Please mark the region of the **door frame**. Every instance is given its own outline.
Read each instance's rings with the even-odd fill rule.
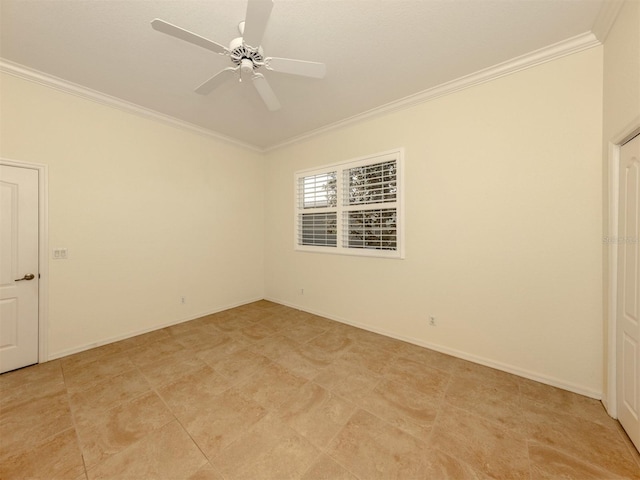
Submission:
[[[20,161],[0,157],[0,164],[8,166],[30,169],[38,171],[38,263],[39,274],[38,297],[38,363],[42,363],[49,360],[48,343],[48,304],[49,290],[48,285],[49,273],[48,240],[48,166],[44,164],[40,164]]]
[[[610,416],[617,419],[617,306],[618,286],[617,282],[618,270],[618,242],[606,240],[616,238],[618,234],[619,193],[620,191],[619,178],[620,150],[623,145],[640,133],[640,117],[636,117],[632,123],[625,128],[617,135],[609,140],[607,153],[608,161],[608,220],[607,231],[603,240],[608,260],[608,276],[605,280],[608,285],[608,309],[605,313],[607,340],[605,347],[607,352],[606,360],[607,384],[607,389],[604,393],[602,402]]]

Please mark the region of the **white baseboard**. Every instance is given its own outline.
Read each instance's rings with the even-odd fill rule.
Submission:
[[[59,351],[54,353],[49,356],[49,361],[64,357],[87,350],[105,345],[130,338],[153,331],[179,324],[209,315],[262,300],[262,297],[260,297],[225,306],[209,311],[186,317],[159,325],[138,330],[106,339]]]
[[[535,381],[541,383],[552,386],[591,398],[598,400],[602,400],[602,392],[593,390],[549,376],[543,375],[490,359],[418,339],[401,335],[387,330],[373,327],[346,319],[334,316],[329,314],[279,300],[274,298],[267,297],[264,299],[270,301],[346,324],[365,330],[383,335],[459,358]]]
[[[311,309],[270,297],[266,297],[263,299],[342,323],[436,351],[525,378],[585,396],[602,401],[602,393],[548,376],[539,374],[490,359],[411,337],[407,337],[387,330],[374,327],[319,311]],[[264,298],[255,298],[176,320],[168,323],[131,332],[99,341],[56,352],[49,356],[49,360],[53,360],[146,333],[182,323],[261,300]]]

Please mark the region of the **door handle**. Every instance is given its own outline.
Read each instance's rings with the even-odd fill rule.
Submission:
[[[15,279],[15,282],[26,280],[29,281],[35,278],[34,274],[28,273],[30,274],[25,274],[25,276],[24,277],[19,279]]]

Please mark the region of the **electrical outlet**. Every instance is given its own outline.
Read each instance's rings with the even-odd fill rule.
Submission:
[[[429,318],[429,325],[435,327],[436,325],[436,317],[432,315],[430,315]]]
[[[299,290],[300,295],[304,295],[304,288],[300,288],[300,292]]]
[[[182,305],[186,304],[186,298],[185,296],[181,296],[180,298],[180,302]]]

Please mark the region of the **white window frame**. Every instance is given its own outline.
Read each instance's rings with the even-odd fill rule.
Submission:
[[[295,251],[370,257],[404,259],[405,255],[404,234],[405,227],[404,216],[404,148],[396,149],[365,156],[338,163],[326,165],[320,167],[298,171],[294,175],[294,229],[293,237]],[[396,250],[387,250],[368,248],[359,248],[346,246],[343,242],[343,217],[346,212],[356,210],[379,209],[396,209]],[[385,202],[370,204],[349,206],[344,204],[344,171],[356,167],[376,164],[392,160],[396,161],[396,184],[397,190],[395,202]],[[337,212],[337,246],[319,246],[299,244],[300,219],[302,213],[328,213]],[[337,205],[333,207],[325,207],[303,208],[299,190],[299,186],[302,178],[317,175],[321,175],[336,171],[337,193]]]

